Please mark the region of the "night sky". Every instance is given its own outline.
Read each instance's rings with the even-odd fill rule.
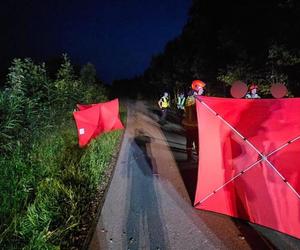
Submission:
[[[12,0],[5,3],[1,2],[1,22],[2,26],[1,45],[1,71],[13,57],[30,57],[34,59],[43,61],[66,52],[74,63],[83,64],[90,62],[96,66],[99,77],[109,83],[114,79],[129,78],[142,73],[148,66],[153,55],[162,51],[166,43],[180,34],[183,27],[187,20],[187,16],[192,0],[128,0],[60,1],[56,0],[48,1],[20,1]]]

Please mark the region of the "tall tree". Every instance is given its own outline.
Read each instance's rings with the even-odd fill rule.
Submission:
[[[83,66],[80,72],[80,78],[82,82],[83,83],[87,85],[91,85],[95,83],[96,81],[96,70],[93,64],[89,63],[87,63],[87,64]]]
[[[149,67],[144,74],[142,88],[151,89],[147,93],[160,90],[173,88],[175,85],[184,88],[188,86],[192,79],[199,78],[207,82],[210,94],[224,95],[224,84],[229,84],[238,78],[247,82],[256,81],[268,88],[271,82],[276,80],[285,82],[296,96],[300,94],[298,89],[300,78],[297,73],[300,66],[299,59],[300,23],[300,4],[293,0],[271,0],[267,1],[247,0],[240,2],[231,0],[227,1],[207,0],[193,0],[187,22],[180,36],[170,42],[166,45],[163,53],[153,57]]]

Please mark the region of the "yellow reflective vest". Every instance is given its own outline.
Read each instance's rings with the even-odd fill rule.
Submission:
[[[162,108],[168,108],[170,106],[169,102],[169,98],[163,97],[161,98],[162,102],[162,105],[161,103]]]

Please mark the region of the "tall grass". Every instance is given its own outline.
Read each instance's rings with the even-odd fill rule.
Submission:
[[[70,117],[68,122],[46,133],[35,141],[29,154],[30,163],[25,164],[22,157],[16,152],[12,161],[1,160],[1,173],[0,186],[2,191],[0,211],[1,217],[1,226],[0,245],[6,249],[58,249],[63,248],[68,250],[70,237],[79,229],[81,218],[94,198],[104,173],[119,142],[122,131],[116,131],[104,134],[96,140],[92,141],[88,147],[84,149],[78,148],[76,128]]]
[[[32,82],[22,82],[25,77],[17,77],[18,74],[13,74],[16,88],[3,91],[0,91],[0,132],[0,182],[0,249],[69,249],[79,244],[73,236],[78,234],[83,216],[88,211],[89,205],[94,199],[99,185],[103,179],[103,175],[119,142],[122,131],[116,131],[102,135],[97,139],[91,142],[87,148],[82,149],[78,147],[76,127],[72,115],[72,109],[78,100],[68,99],[74,90],[61,73],[59,81],[64,94],[50,101],[46,98],[42,99],[35,97],[31,97],[25,84],[32,84]],[[105,94],[99,89],[89,86],[82,93],[82,102],[94,102],[105,99]],[[28,70],[28,74],[34,69],[38,69],[30,61],[21,63],[17,71],[23,72],[22,67]],[[50,92],[56,93],[58,89],[50,84]],[[24,111],[24,104],[27,109],[33,109]],[[32,100],[29,103],[23,100]],[[74,77],[69,78],[74,82]],[[76,95],[80,94],[76,89]],[[47,85],[51,81],[47,80]],[[67,71],[65,66],[63,70]]]

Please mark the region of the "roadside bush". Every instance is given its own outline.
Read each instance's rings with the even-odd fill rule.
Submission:
[[[101,102],[107,100],[107,93],[104,87],[95,83],[86,85],[74,74],[74,70],[68,57],[64,55],[64,59],[55,80],[48,78],[44,64],[35,64],[29,59],[15,59],[10,67],[5,89],[0,90],[0,158],[0,249],[70,249],[76,242],[74,235],[79,233],[83,218],[89,210],[89,205],[95,197],[99,183],[104,179],[103,174],[111,159],[112,154],[119,141],[121,132],[117,131],[110,134],[106,134],[96,140],[85,150],[78,147],[76,127],[72,115],[76,103],[86,103]]]

